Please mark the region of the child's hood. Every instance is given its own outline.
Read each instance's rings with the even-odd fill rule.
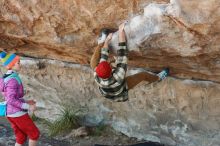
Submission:
[[[9,75],[4,78],[2,77],[0,77],[0,92],[4,92],[5,84],[6,83],[11,79],[13,78],[14,80],[15,78],[20,85],[22,83],[20,78],[17,73],[13,73]]]

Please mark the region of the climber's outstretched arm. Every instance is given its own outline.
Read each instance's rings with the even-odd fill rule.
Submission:
[[[99,63],[99,62],[103,61],[107,61],[108,59],[109,54],[109,50],[108,46],[110,42],[110,41],[112,38],[112,33],[110,33],[106,39],[104,43],[100,44],[96,47],[91,59],[90,64],[91,67],[94,71],[96,67]]]
[[[126,23],[122,23],[119,27],[119,49],[117,50],[116,67],[116,68],[113,74],[114,78],[119,82],[123,82],[124,81],[127,69],[127,63],[128,57],[127,59],[128,51],[126,44],[126,38],[124,28]]]
[[[126,38],[124,29],[126,22],[122,23],[119,27],[119,43],[124,42],[126,42]]]

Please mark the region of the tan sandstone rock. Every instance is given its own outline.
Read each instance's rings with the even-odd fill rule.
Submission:
[[[99,94],[97,87],[93,78],[93,72],[89,67],[80,65],[51,60],[32,60],[22,60],[23,69],[21,73],[25,86],[31,93],[25,98],[34,98],[38,103],[38,108],[36,115],[45,119],[55,120],[60,112],[62,105],[71,106],[75,109],[81,109],[85,117],[85,124],[93,126],[102,123],[110,124],[114,129],[123,133],[131,137],[159,142],[167,145],[192,146],[204,146],[208,145],[212,146],[216,146],[220,144],[219,138],[220,122],[220,91],[220,85],[209,81],[198,81],[169,78],[161,82],[150,84],[143,82],[133,89],[129,91],[129,101],[120,103],[106,99]]]
[[[149,68],[154,71],[158,71],[164,67],[170,67],[172,76],[196,79],[210,80],[220,82],[219,61],[219,54],[220,10],[220,1],[216,0],[158,0],[115,0],[111,1],[107,0],[98,1],[92,0],[56,0],[52,1],[32,0],[27,1],[5,0],[0,2],[0,47],[5,48],[9,51],[15,51],[23,55],[41,58],[50,58],[59,60],[84,64],[88,64],[96,42],[96,37],[100,29],[104,27],[109,27],[116,28],[124,20],[129,20],[126,30],[128,38],[129,48],[131,51],[129,64],[136,67],[144,67]],[[117,41],[113,41],[113,46],[117,45]],[[117,38],[117,32],[114,37]]]
[[[53,0],[49,1],[41,0],[0,0],[0,48],[10,52],[16,52],[23,56],[29,56],[36,59],[27,59],[22,60],[23,69],[21,74],[25,87],[31,92],[26,98],[33,98],[37,100],[38,106],[37,116],[55,120],[63,104],[68,104],[73,107],[85,109],[86,124],[96,125],[100,123],[110,123],[113,128],[131,137],[160,142],[167,145],[192,146],[220,146],[220,87],[219,83],[220,79],[220,0],[214,0],[91,0]],[[96,43],[96,37],[101,28],[106,27],[116,28],[123,20],[129,20],[125,29],[128,41],[129,55],[129,67],[141,67],[154,71],[158,71],[165,67],[170,67],[172,76],[161,82],[148,85],[145,81],[129,92],[129,101],[122,103],[113,102],[100,96],[93,78],[93,73],[88,65]],[[113,37],[111,44],[114,53],[117,48],[117,31]],[[47,58],[55,60],[41,59]]]

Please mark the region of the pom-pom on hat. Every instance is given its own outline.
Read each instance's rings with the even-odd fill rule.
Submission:
[[[105,79],[106,79],[110,77],[112,73],[112,69],[110,64],[106,61],[102,61],[101,64],[100,62],[96,68],[96,72],[98,77]]]
[[[19,61],[20,57],[17,55],[13,53],[14,54],[8,54],[5,52],[1,52],[0,54],[0,58],[3,66],[7,68],[7,69],[11,69],[15,64],[15,63]]]

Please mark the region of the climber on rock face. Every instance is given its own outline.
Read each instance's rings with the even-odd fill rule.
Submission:
[[[119,47],[117,51],[117,55],[115,63],[117,65],[114,69],[108,61],[109,53],[109,43],[112,38],[112,34],[110,30],[106,29],[103,29],[100,34],[98,41],[98,45],[95,50],[90,63],[91,67],[94,71],[95,80],[99,87],[99,89],[102,95],[107,98],[111,99],[115,101],[124,101],[128,100],[128,90],[133,88],[134,87],[142,81],[147,81],[151,83],[159,80],[163,80],[168,74],[169,73],[169,69],[165,69],[158,74],[154,75],[147,72],[142,72],[129,76],[126,77],[128,56],[128,50],[126,46],[126,38],[124,28],[126,24],[126,22],[120,25],[118,30],[119,36]]]

